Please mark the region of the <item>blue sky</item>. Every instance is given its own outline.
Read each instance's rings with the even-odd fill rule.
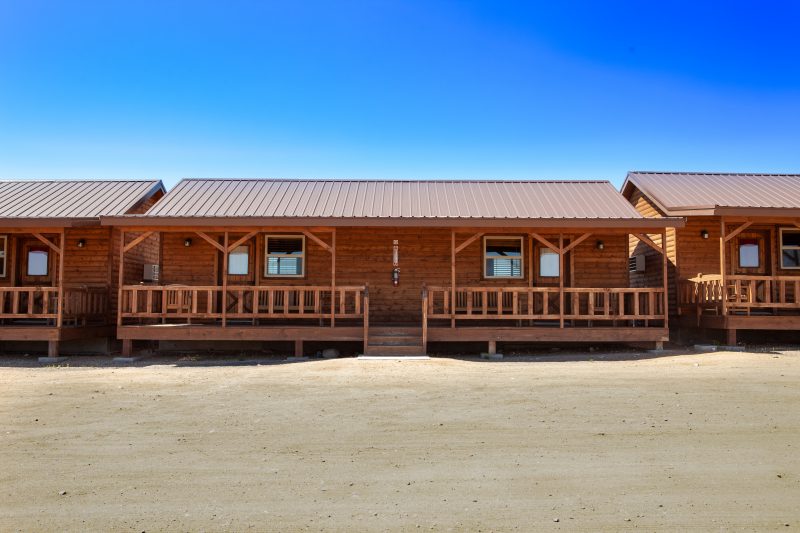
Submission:
[[[78,2],[0,0],[0,178],[161,178],[170,186],[182,177],[443,178],[601,178],[620,183],[629,169],[662,170],[800,172],[800,2],[542,2],[331,1],[233,2],[122,1]]]

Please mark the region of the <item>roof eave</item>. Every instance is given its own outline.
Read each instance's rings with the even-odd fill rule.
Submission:
[[[683,227],[685,223],[684,219],[671,217],[657,218],[526,218],[399,218],[344,218],[322,217],[303,218],[247,217],[156,217],[144,215],[128,215],[126,216],[101,217],[101,224],[107,226],[172,227],[179,226],[196,226],[243,227],[266,226],[281,227],[302,226],[361,227],[512,227],[559,228],[626,228],[637,229]]]
[[[100,218],[96,217],[88,218],[58,218],[50,217],[46,218],[40,217],[24,218],[0,218],[0,227],[13,228],[42,227],[53,227],[58,228],[96,226],[100,226]]]

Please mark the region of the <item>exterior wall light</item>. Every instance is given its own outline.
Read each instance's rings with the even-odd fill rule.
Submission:
[[[604,243],[601,239],[596,242],[596,246],[597,250],[604,250]]]
[[[184,241],[184,246],[186,247],[190,247],[192,244],[192,239],[190,238],[186,238]]]
[[[704,239],[708,239],[709,237],[709,233],[706,229],[702,229],[700,232],[700,236]]]
[[[85,247],[86,242],[85,239],[79,239],[77,242],[77,246],[78,248],[82,248]]]

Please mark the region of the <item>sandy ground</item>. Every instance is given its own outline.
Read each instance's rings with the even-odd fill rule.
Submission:
[[[74,530],[190,531],[293,530],[527,531],[534,530],[800,530],[800,352],[695,354],[632,360],[599,360],[605,356],[502,362],[444,359],[414,362],[338,360],[256,366],[182,366],[160,360],[129,367],[22,367],[0,360],[0,531]]]

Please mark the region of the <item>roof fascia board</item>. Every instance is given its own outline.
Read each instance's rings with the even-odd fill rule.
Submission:
[[[387,227],[502,227],[593,228],[629,228],[633,229],[650,228],[683,227],[685,222],[684,218],[667,217],[659,218],[622,219],[571,218],[567,219],[544,218],[522,219],[456,218],[451,219],[441,218],[282,218],[247,217],[153,217],[145,215],[127,215],[129,216],[101,217],[101,224],[107,226],[222,226],[241,227],[264,226],[288,226]]]
[[[100,226],[100,218],[0,218],[0,227],[9,227],[13,228],[26,227],[77,227]]]

